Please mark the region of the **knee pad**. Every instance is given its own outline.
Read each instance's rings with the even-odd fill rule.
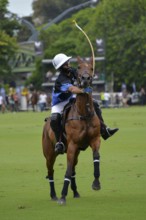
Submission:
[[[101,110],[99,105],[97,101],[95,100],[93,100],[93,102],[94,108],[98,116],[99,115],[101,114]]]
[[[59,127],[60,127],[61,121],[61,114],[57,113],[52,113],[51,118],[50,124],[52,129],[55,130]]]
[[[93,103],[94,107],[100,109],[100,107],[98,103],[95,99],[93,99]]]

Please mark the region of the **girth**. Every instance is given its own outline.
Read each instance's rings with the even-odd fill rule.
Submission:
[[[90,113],[91,114],[84,116],[80,116],[79,114],[79,116],[67,118],[65,121],[66,124],[68,122],[66,121],[75,120],[87,120],[91,118],[95,115],[95,112],[94,112]]]

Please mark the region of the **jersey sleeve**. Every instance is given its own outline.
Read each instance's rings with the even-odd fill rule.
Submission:
[[[61,91],[63,92],[67,92],[69,88],[69,87],[74,86],[70,83],[64,83],[66,84],[62,84],[60,88]]]

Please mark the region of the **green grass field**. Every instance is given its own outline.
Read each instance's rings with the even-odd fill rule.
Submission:
[[[102,140],[100,153],[101,155],[101,176],[100,180],[102,189],[99,191],[92,191],[91,186],[93,179],[93,170],[92,153],[90,148],[80,154],[77,169],[77,180],[78,190],[82,198],[74,200],[70,189],[67,198],[67,203],[64,207],[50,200],[49,191],[49,184],[45,177],[47,173],[45,162],[42,152],[41,141],[41,137],[44,118],[49,114],[49,112],[37,113],[28,112],[24,113],[12,113],[0,114],[0,219],[3,220],[63,220],[67,219],[72,220],[91,219],[96,220],[146,220],[146,138],[146,107],[131,107],[120,109],[103,109],[103,115],[107,124],[112,127],[119,127],[120,131],[112,137],[106,141]],[[57,158],[55,166],[55,172],[56,190],[59,198],[60,197],[66,166],[66,156],[62,155]]]

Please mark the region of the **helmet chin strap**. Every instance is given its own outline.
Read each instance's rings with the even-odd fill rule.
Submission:
[[[84,34],[87,39],[90,46],[92,52],[93,62],[93,75],[94,77],[95,69],[95,59],[94,50],[90,40],[86,33],[85,33],[81,27],[77,24],[75,20],[73,20],[73,22],[78,29]]]

